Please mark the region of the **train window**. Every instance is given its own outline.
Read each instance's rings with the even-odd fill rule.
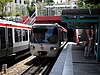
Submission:
[[[67,33],[65,32],[63,32],[63,40],[64,42],[67,38],[67,35],[66,37]]]
[[[23,41],[27,41],[28,39],[28,31],[23,29],[23,34],[22,32],[23,40]]]
[[[35,33],[31,36],[31,42],[35,42],[44,43],[57,43],[57,39],[58,41],[57,37],[58,31],[57,33],[57,28],[53,27],[42,27],[38,28],[33,28],[33,31],[31,31]]]
[[[0,28],[0,49],[2,49],[6,48],[6,44],[5,33],[5,28],[1,27]]]
[[[32,34],[31,30],[29,30],[29,40],[31,40],[31,34]]]
[[[15,42],[19,42],[22,41],[21,34],[21,29],[16,29],[14,30],[15,34]]]

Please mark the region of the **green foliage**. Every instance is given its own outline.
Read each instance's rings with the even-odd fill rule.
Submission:
[[[32,5],[30,7],[29,3],[30,1],[29,0],[25,0],[25,4],[27,4],[27,9],[29,13],[34,11],[35,9],[35,7],[32,1]]]
[[[100,8],[100,4],[95,5],[95,4],[88,3],[84,5],[82,4],[79,5],[79,8]]]
[[[27,7],[28,11],[32,11],[35,10],[35,6],[30,6],[28,5]]]
[[[78,0],[78,4],[79,8],[100,8],[100,4],[95,2],[95,0],[91,0],[93,1],[89,0],[84,0],[84,3],[83,0]],[[97,0],[97,1],[98,1],[99,0]]]
[[[87,5],[87,3],[94,4],[97,5],[95,4],[100,4],[100,0],[84,0]],[[82,1],[83,0],[81,0],[81,1]]]
[[[13,0],[0,0],[0,10],[1,10],[5,7],[8,2],[13,2]]]
[[[100,4],[94,5],[96,4],[87,3],[86,5],[85,3],[85,8],[100,8]]]
[[[45,0],[45,2],[49,5],[51,5],[49,4],[53,2],[53,0]]]
[[[44,1],[48,3],[49,2],[53,2],[53,0],[46,0]]]
[[[21,16],[22,14],[22,12],[18,12],[17,11],[16,16]]]
[[[29,6],[29,0],[25,0],[25,4],[28,4]]]
[[[11,16],[12,14],[12,12],[3,12],[4,16]]]
[[[80,8],[83,8],[84,6],[82,2],[81,1],[77,1],[79,2],[77,3]]]
[[[4,0],[7,2],[8,1],[9,2],[13,2],[15,0]]]
[[[39,2],[42,2],[42,0],[36,0],[37,4]]]
[[[0,0],[0,4],[3,4],[4,7],[8,2],[13,2],[13,0]]]

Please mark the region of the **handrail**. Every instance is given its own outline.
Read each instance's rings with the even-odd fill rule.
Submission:
[[[36,21],[35,17],[36,19],[36,16],[34,16],[34,17],[31,21],[31,25]]]
[[[36,13],[35,11],[31,16],[32,17],[28,17],[23,23],[25,24],[25,23],[28,19],[33,17]]]

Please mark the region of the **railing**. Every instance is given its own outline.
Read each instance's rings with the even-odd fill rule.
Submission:
[[[29,25],[33,24],[36,20],[36,18],[35,20],[36,16],[61,16],[62,10],[68,8],[72,8],[72,6],[70,5],[53,5],[45,6],[41,6],[41,3],[40,5],[35,3],[34,6],[35,4],[35,11],[32,15],[32,16],[27,18],[23,23],[26,23],[30,18],[30,22],[28,22]]]
[[[30,26],[32,22],[36,22],[35,21],[36,14],[35,16],[36,12],[35,12],[30,16],[32,17],[28,17],[23,23],[24,24],[30,19],[32,21],[28,22],[28,23]]]

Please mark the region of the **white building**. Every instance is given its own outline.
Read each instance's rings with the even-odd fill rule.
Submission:
[[[14,15],[19,12],[21,12],[25,15],[29,14],[27,12],[27,6],[26,8],[27,4],[25,4],[25,0],[13,0],[13,2],[8,2],[7,6],[4,8],[4,12],[12,12],[12,15]],[[30,5],[32,4],[30,3],[34,0],[30,0],[29,6]]]

